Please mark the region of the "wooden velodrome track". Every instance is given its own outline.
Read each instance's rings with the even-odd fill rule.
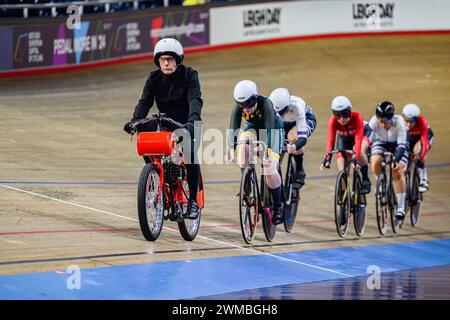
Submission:
[[[206,203],[199,235],[194,242],[183,242],[175,223],[166,223],[160,239],[153,243],[144,240],[137,223],[136,198],[136,183],[144,161],[137,156],[135,143],[122,130],[123,123],[130,119],[148,73],[155,66],[149,61],[74,73],[0,81],[0,275],[64,269],[75,263],[82,268],[132,264],[136,263],[256,254],[260,252],[280,252],[406,242],[450,237],[450,163],[447,143],[450,143],[450,35],[426,35],[421,36],[383,36],[313,40],[263,45],[187,55],[184,62],[199,71],[204,102],[203,115],[205,129],[217,128],[224,132],[228,125],[232,103],[232,88],[239,79],[252,79],[256,81],[262,94],[268,95],[273,88],[285,86],[312,106],[318,118],[318,128],[308,142],[305,163],[308,177],[295,228],[291,235],[280,228],[273,243],[266,242],[261,230],[252,246],[245,246],[239,229],[237,201],[239,170],[233,165],[203,165],[206,193]],[[357,238],[351,224],[347,238],[341,239],[337,236],[333,220],[332,203],[335,169],[322,173],[318,169],[324,151],[330,102],[335,95],[346,95],[352,100],[355,110],[361,111],[367,120],[371,117],[378,101],[388,99],[394,102],[399,112],[405,103],[414,102],[421,106],[435,133],[436,142],[429,156],[431,189],[426,195],[419,226],[413,229],[408,222],[398,235],[379,236],[374,217],[374,194],[369,195],[368,225],[363,238]]]

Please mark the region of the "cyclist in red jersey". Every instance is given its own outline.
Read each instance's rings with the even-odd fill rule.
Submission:
[[[425,162],[426,156],[434,141],[434,134],[424,116],[420,114],[420,108],[414,104],[408,104],[404,106],[402,113],[408,128],[408,140],[410,152],[413,160],[418,158],[418,164],[420,179],[420,183],[419,192],[425,192],[428,190],[428,183],[427,172]]]
[[[353,150],[360,165],[363,178],[362,188],[361,192],[364,194],[370,192],[371,184],[368,175],[368,159],[366,153],[370,144],[369,139],[364,134],[364,121],[362,116],[357,112],[352,112],[352,106],[350,100],[344,96],[338,96],[333,99],[331,106],[333,113],[329,120],[328,127],[328,139],[325,158],[320,167],[321,172],[325,168],[329,169],[332,156],[328,153],[333,150],[336,143],[336,149],[343,150]],[[344,170],[345,163],[342,153],[337,153],[337,167],[339,171]]]

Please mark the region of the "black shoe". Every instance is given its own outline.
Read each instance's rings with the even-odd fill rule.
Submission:
[[[397,209],[397,211],[395,215],[395,218],[399,221],[400,221],[404,220],[405,216],[405,211],[402,209]]]
[[[272,223],[275,225],[281,224],[284,220],[284,212],[282,207],[275,207],[273,213],[272,219]]]
[[[370,193],[371,189],[371,184],[370,180],[364,180],[362,181],[361,194],[366,194]]]
[[[293,187],[294,189],[298,189],[302,188],[305,184],[305,179],[306,175],[303,169],[295,173],[295,179],[293,183]]]
[[[184,217],[187,219],[192,219],[194,220],[198,218],[200,210],[198,205],[196,201],[194,200],[189,200],[187,208],[187,210]]]

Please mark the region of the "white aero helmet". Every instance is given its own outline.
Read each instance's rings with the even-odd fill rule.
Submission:
[[[347,97],[343,96],[336,96],[333,100],[332,99],[331,108],[333,111],[340,112],[347,109],[351,109],[352,107],[352,105],[350,101]]]
[[[233,95],[234,99],[240,106],[248,108],[252,108],[255,104],[258,93],[258,89],[256,83],[250,80],[242,80],[237,83],[234,88]]]
[[[290,93],[288,89],[286,88],[278,88],[276,89],[275,89],[270,93],[269,98],[271,101],[276,112],[281,112],[290,105]]]
[[[417,120],[420,114],[420,108],[415,104],[406,104],[403,109],[402,112],[405,118],[410,119],[415,122],[417,122]]]
[[[160,67],[159,62],[159,57],[162,55],[169,55],[173,56],[178,64],[182,63],[184,57],[184,53],[183,48],[181,44],[178,40],[171,38],[166,38],[159,40],[155,46],[154,51],[154,62],[156,66]]]

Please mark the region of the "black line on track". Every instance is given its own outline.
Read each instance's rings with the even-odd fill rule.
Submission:
[[[0,265],[10,265],[25,264],[40,263],[79,260],[89,260],[103,258],[108,258],[132,256],[165,254],[176,253],[197,252],[208,251],[231,250],[237,250],[236,247],[227,246],[225,247],[199,248],[195,249],[188,249],[166,250],[156,251],[152,253],[144,252],[135,252],[112,254],[86,256],[70,257],[45,259],[25,260],[10,261],[0,262]],[[332,239],[324,240],[302,241],[273,244],[249,245],[242,245],[243,248],[267,248],[299,245],[328,243],[343,242],[347,242],[357,240],[368,240],[390,238],[406,238],[414,236],[431,235],[450,234],[450,231],[441,231],[439,232],[427,232],[399,235],[376,236],[361,238],[356,237],[352,238]]]

